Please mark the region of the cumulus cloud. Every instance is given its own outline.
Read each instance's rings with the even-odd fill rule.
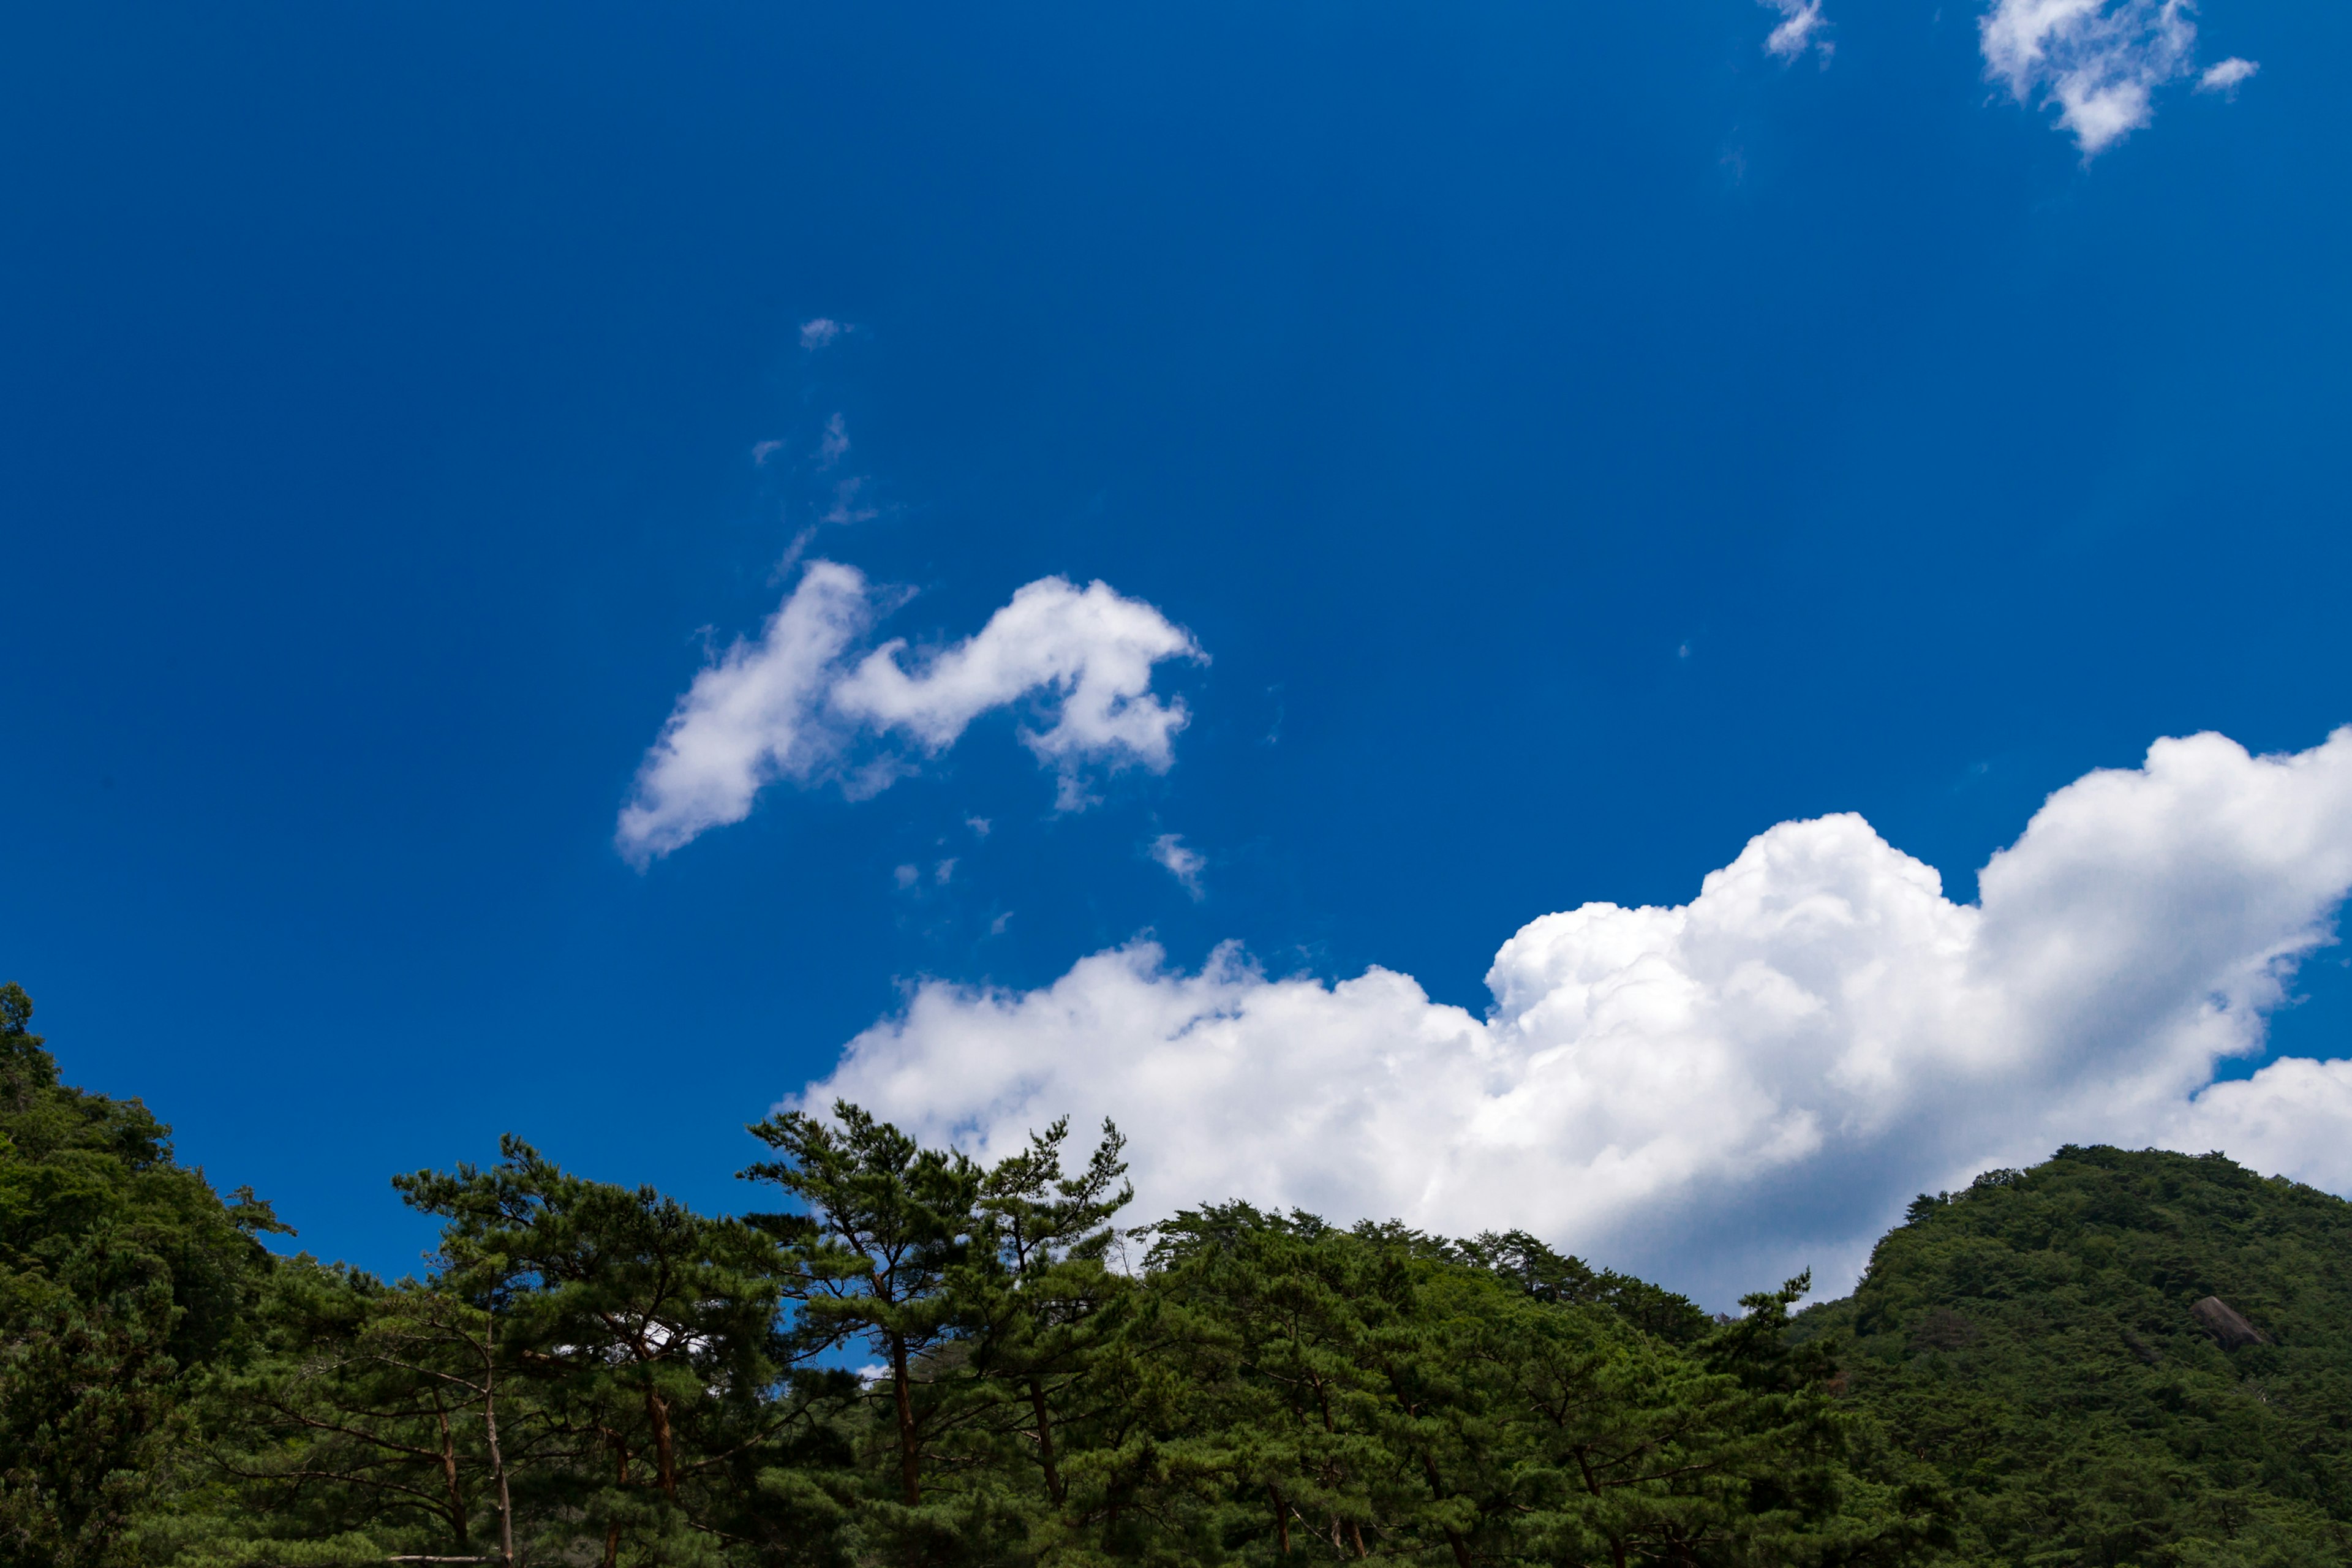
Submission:
[[[2206,69],[2199,79],[2197,90],[2200,92],[2230,92],[2258,72],[2258,63],[2232,56]]]
[[[975,636],[919,658],[901,638],[855,657],[886,607],[884,597],[853,567],[814,561],[756,640],[739,640],[697,676],[646,757],[615,832],[620,852],[640,867],[713,827],[744,819],[761,789],[780,779],[803,784],[834,780],[854,797],[876,793],[914,767],[909,752],[935,755],[951,746],[973,720],[994,709],[1024,705],[1041,724],[1023,728],[1020,739],[1057,778],[1057,801],[1064,810],[1087,805],[1093,773],[1135,765],[1163,772],[1173,761],[1173,738],[1189,719],[1181,699],[1161,700],[1150,690],[1156,665],[1170,658],[1206,659],[1196,642],[1153,607],[1097,582],[1081,589],[1056,576],[1025,584]]]
[[[1269,974],[1230,944],[1188,973],[1147,941],[1086,958],[1049,986],[1023,993],[927,982],[793,1102],[817,1109],[846,1097],[933,1140],[999,1155],[1056,1116],[1116,1117],[1128,1133],[1144,1213],[1234,1194],[1348,1217],[1392,1215],[1445,1232],[1517,1225],[1614,1265],[1650,1271],[1715,1303],[1810,1265],[1827,1289],[1843,1288],[1913,1193],[1958,1185],[1987,1167],[2036,1162],[2067,1141],[2222,1150],[2261,1169],[2352,1192],[2352,1064],[2284,1058],[2241,1080],[2215,1082],[2220,1064],[2258,1052],[2298,959],[2326,942],[2352,877],[2352,728],[2298,755],[2255,757],[2217,734],[2158,742],[2137,770],[2096,772],[2057,792],[1981,873],[1977,903],[1948,900],[1938,875],[1849,814],[1771,826],[1675,908],[1588,905],[1534,920],[1504,942],[1486,978],[1494,1002],[1483,1016],[1432,1000],[1411,977],[1378,967],[1341,983]]]
[[[1996,0],[1979,25],[1988,75],[2005,83],[2020,103],[2037,100],[2059,110],[2058,124],[2073,133],[2086,159],[2151,121],[2153,92],[2192,73],[2196,31],[2188,0]]]
[[[1782,18],[1768,37],[1765,46],[1768,52],[1787,60],[1795,60],[1810,47],[1819,47],[1825,65],[1833,47],[1824,38],[1816,37],[1827,24],[1821,0],[1759,0],[1761,4],[1779,13]]]
[[[1088,765],[1105,762],[1163,771],[1172,763],[1172,739],[1190,719],[1181,700],[1160,700],[1151,691],[1152,670],[1160,661],[1206,658],[1192,637],[1146,603],[1123,597],[1098,581],[1081,591],[1059,577],[1025,584],[974,637],[925,659],[908,661],[905,639],[893,639],[866,658],[834,688],[830,698],[835,709],[878,730],[903,731],[933,754],[949,747],[976,716],[1045,689],[1057,698],[1051,725],[1021,731],[1022,742],[1059,774],[1057,805],[1070,811],[1088,804]]]
[[[1206,866],[1205,857],[1183,845],[1181,834],[1163,834],[1155,838],[1147,848],[1150,858],[1171,874],[1196,902],[1205,897],[1201,875]]]
[[[802,324],[799,330],[800,345],[803,350],[813,352],[828,346],[838,339],[848,328],[843,323],[827,317],[817,317]]]

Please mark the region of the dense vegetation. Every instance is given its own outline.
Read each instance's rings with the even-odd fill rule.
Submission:
[[[511,1138],[497,1164],[399,1177],[399,1195],[443,1226],[430,1273],[395,1283],[259,1246],[277,1221],[247,1193],[222,1202],[142,1106],[62,1087],[20,991],[0,990],[0,1562],[32,1568],[216,1568],[406,1562],[1015,1568],[1033,1563],[1410,1560],[1429,1564],[2284,1563],[2344,1560],[2347,1205],[2208,1161],[2087,1150],[1916,1206],[1853,1300],[1790,1318],[1804,1281],[1750,1297],[1736,1321],[1510,1233],[1461,1240],[1223,1203],[1139,1231],[1116,1224],[1128,1194],[1117,1131],[1081,1152],[1058,1124],[994,1166],[920,1146],[852,1106],[759,1124],[766,1156],[744,1171],[773,1211],[728,1219],[563,1171]]]
[[[1887,1469],[1905,1459],[1951,1490],[1960,1561],[1974,1563],[2310,1564],[2352,1563],[2352,1204],[2283,1180],[2261,1178],[2222,1157],[2070,1147],[2036,1170],[1989,1172],[1964,1193],[1917,1199],[1906,1224],[1884,1239],[1853,1297],[1802,1313],[1796,1334],[1843,1346],[1847,1399],[1885,1434]]]

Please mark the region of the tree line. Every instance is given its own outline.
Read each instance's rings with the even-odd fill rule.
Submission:
[[[764,1150],[740,1174],[770,1200],[759,1213],[707,1215],[654,1190],[583,1178],[509,1136],[497,1163],[396,1177],[399,1198],[442,1226],[425,1272],[395,1281],[261,1245],[284,1226],[249,1190],[217,1197],[142,1105],[63,1087],[20,989],[0,987],[0,1560],[29,1568],[310,1568],[366,1563],[993,1568],[1050,1563],[1265,1564],[1381,1559],[1432,1564],[1856,1564],[1916,1561],[1950,1539],[1941,1492],[1872,1461],[1870,1435],[1842,1405],[1833,1342],[1788,1331],[1804,1279],[1748,1297],[1738,1318],[1712,1319],[1681,1296],[1562,1255],[1517,1230],[1452,1240],[1391,1223],[1344,1226],[1229,1200],[1129,1227],[1122,1138],[1109,1123],[1087,1148],[1059,1121],[993,1164],[919,1142],[853,1105],[774,1115],[749,1130]]]

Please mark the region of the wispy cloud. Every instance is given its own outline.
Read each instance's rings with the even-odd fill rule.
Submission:
[[[1150,857],[1171,874],[1196,902],[1205,896],[1201,876],[1206,866],[1205,857],[1183,845],[1181,834],[1163,834],[1155,838],[1148,847]]]
[[[1988,76],[2003,82],[2017,100],[2057,108],[2059,124],[2073,134],[2086,159],[2151,122],[2155,91],[2192,74],[2196,31],[2188,0],[1996,0],[1979,26]],[[2253,72],[2250,62],[2227,61],[2206,75],[2222,74],[2221,86],[2233,85]],[[2233,64],[2246,67],[2235,75],[2227,74]]]
[[[833,319],[820,316],[803,323],[799,330],[800,345],[803,350],[812,352],[827,347],[850,329],[845,324]]]
[[[2059,791],[1980,874],[1978,904],[1952,903],[1934,869],[1894,849],[1856,816],[1783,823],[1760,835],[1681,907],[1585,906],[1535,920],[1502,944],[1486,979],[1495,1002],[1485,1016],[1432,1001],[1410,976],[1377,968],[1340,984],[1270,976],[1229,945],[1195,973],[1171,968],[1148,942],[1084,959],[1051,986],[1024,993],[925,984],[903,1011],[853,1040],[835,1071],[797,1099],[814,1109],[845,1096],[922,1134],[994,1156],[1055,1116],[1115,1117],[1128,1132],[1142,1213],[1234,1194],[1347,1218],[1391,1215],[1449,1232],[1513,1225],[1722,1300],[1812,1264],[1828,1289],[1843,1286],[1915,1192],[1960,1185],[1982,1168],[2036,1161],[2066,1141],[2212,1150],[2340,1192],[2352,1191],[2352,1061],[2277,1060],[2242,1081],[2215,1081],[2217,1065],[2258,1051],[2299,958],[2326,943],[2352,878],[2352,729],[2302,754],[2258,758],[2215,734],[2158,742],[2139,770],[2095,773]]]
[[[1768,37],[1764,47],[1768,52],[1785,60],[1794,61],[1810,48],[1818,48],[1825,66],[1834,47],[1822,34],[1827,24],[1821,0],[1759,0],[1760,4],[1779,13],[1781,19]]]
[[[821,469],[833,468],[849,451],[851,444],[846,433],[845,421],[843,415],[837,412],[828,418],[821,437],[817,454],[818,465]]]
[[[1173,763],[1173,738],[1189,719],[1181,699],[1161,700],[1151,691],[1155,666],[1171,659],[1206,660],[1193,638],[1148,603],[1124,597],[1099,581],[1081,589],[1057,576],[1027,584],[973,636],[927,657],[915,657],[902,638],[855,657],[887,605],[854,567],[815,560],[755,640],[737,641],[697,676],[646,757],[615,832],[618,849],[638,866],[679,847],[709,828],[744,819],[761,788],[777,780],[806,784],[833,779],[855,797],[874,794],[954,743],[975,718],[994,709],[1025,705],[1035,722],[1020,730],[1021,741],[1056,777],[1057,805],[1070,811],[1088,804],[1095,774],[1134,765],[1162,772]]]
[[[833,485],[831,504],[819,519],[820,523],[830,525],[848,525],[870,521],[879,515],[878,509],[863,500],[866,480],[863,476],[842,479]]]

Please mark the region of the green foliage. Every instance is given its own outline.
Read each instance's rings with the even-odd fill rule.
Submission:
[[[167,1129],[137,1100],[120,1100],[61,1085],[57,1063],[28,1026],[33,1006],[20,987],[0,985],[0,1560],[26,1568],[67,1568],[128,1561],[133,1517],[165,1480],[191,1376],[240,1346],[268,1265],[255,1234],[283,1228],[248,1191],[225,1205],[200,1173],[174,1163]]]
[[[2352,1561],[2352,1205],[2286,1181],[2261,1178],[2221,1157],[2070,1147],[2035,1170],[1989,1172],[1963,1193],[1920,1197],[1907,1224],[1881,1242],[1853,1298],[1805,1313],[1799,1332],[1847,1338],[1848,1400],[1877,1424],[1875,1474],[1946,1486],[1958,1503],[1958,1542],[1950,1561],[1976,1564],[2294,1564]],[[2194,1309],[2218,1297],[2264,1337],[2225,1349]]]
[[[1168,1425],[1165,1489],[1188,1489],[1205,1516],[1159,1554],[1265,1562],[1292,1555],[1559,1564],[1805,1563],[1904,1560],[1919,1532],[1873,1489],[1853,1508],[1842,1485],[1844,1426],[1830,1406],[1827,1358],[1783,1344],[1784,1309],[1804,1284],[1751,1299],[1743,1321],[1681,1345],[1634,1321],[1664,1308],[1666,1293],[1604,1289],[1561,1300],[1559,1279],[1596,1279],[1583,1266],[1529,1270],[1528,1247],[1444,1242],[1391,1224],[1339,1231],[1310,1215],[1274,1216],[1234,1203],[1187,1213],[1160,1228],[1146,1276],[1148,1354],[1171,1363],[1182,1394]]]
[[[788,1245],[798,1312],[793,1343],[801,1356],[819,1355],[856,1340],[885,1359],[901,1503],[908,1511],[920,1508],[925,1452],[940,1429],[956,1424],[961,1402],[952,1395],[961,1380],[940,1379],[927,1363],[959,1345],[958,1304],[948,1289],[950,1277],[971,1262],[974,1248],[972,1215],[982,1181],[979,1167],[960,1152],[923,1150],[898,1130],[844,1103],[836,1107],[841,1131],[800,1112],[781,1113],[750,1130],[780,1155],[742,1172],[745,1178],[775,1184],[803,1206],[804,1213],[761,1215],[755,1223]],[[921,1528],[911,1517],[902,1528]]]
[[[773,1237],[743,1222],[703,1216],[658,1194],[577,1178],[510,1137],[496,1167],[420,1173],[394,1180],[407,1203],[445,1221],[432,1277],[393,1286],[303,1258],[282,1263],[260,1310],[257,1353],[209,1384],[209,1458],[219,1479],[209,1520],[169,1532],[184,1565],[381,1562],[394,1557],[683,1564],[829,1563],[845,1509],[824,1486],[848,1461],[834,1421],[852,1379],[796,1367],[779,1318],[791,1263]]]
[[[784,1195],[784,1211],[730,1219],[567,1172],[510,1137],[497,1164],[397,1177],[401,1198],[443,1225],[428,1275],[394,1282],[258,1247],[275,1219],[247,1193],[224,1204],[142,1106],[62,1087],[20,991],[0,988],[0,1562],[34,1568],[341,1568],[405,1560],[608,1568],[1272,1568],[1289,1560],[1390,1561],[1435,1568],[1798,1568],[1937,1563],[2235,1568],[2352,1561],[2352,1205],[2207,1158],[2086,1149],[1916,1203],[1853,1299],[1788,1317],[1807,1280],[1748,1297],[1736,1320],[1507,1231],[1460,1240],[1222,1203],[1130,1233],[1114,1223],[1130,1194],[1116,1127],[1078,1161],[1059,1121],[992,1166],[919,1142],[850,1104],[752,1127],[772,1155],[743,1173]]]

